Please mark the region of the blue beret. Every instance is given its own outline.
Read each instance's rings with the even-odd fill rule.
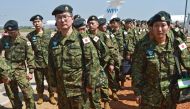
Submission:
[[[75,28],[78,28],[86,25],[86,22],[84,18],[78,18],[74,20],[73,25]]]
[[[4,29],[9,30],[7,31],[18,30],[18,25],[17,21],[13,20],[10,20],[6,22],[4,26]]]
[[[99,25],[105,25],[107,21],[106,22],[106,18],[100,18],[98,19]]]
[[[133,19],[129,18],[127,18],[126,20],[125,18],[125,23],[128,23],[133,22]]]
[[[122,20],[118,17],[111,19],[110,22],[111,23],[115,21],[116,22],[120,22]]]
[[[150,23],[149,21],[150,25],[154,25],[152,24],[158,21],[164,21],[168,23],[171,23],[171,18],[170,14],[164,11],[161,11],[159,12],[152,17]]]
[[[40,15],[35,15],[31,17],[30,20],[30,21],[39,20],[43,20],[43,17]]]
[[[64,4],[62,5],[60,5],[53,10],[52,15],[54,15],[59,14],[63,12],[67,12],[72,13],[73,9],[70,5]]]
[[[97,16],[93,15],[89,17],[87,21],[87,23],[90,21],[94,20],[98,22],[98,20]]]

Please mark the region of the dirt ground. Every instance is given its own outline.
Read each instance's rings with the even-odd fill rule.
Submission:
[[[138,109],[138,105],[135,101],[135,97],[131,87],[131,81],[127,80],[125,83],[125,86],[124,90],[119,91],[118,94],[118,95],[120,99],[119,101],[114,101],[112,99],[110,103],[111,109]],[[48,101],[48,99],[47,95],[44,95],[45,101],[42,105],[37,105],[37,109],[57,109],[59,108],[55,105],[51,105]],[[178,104],[177,109],[190,109],[190,102],[186,103]],[[11,106],[9,102],[5,107],[0,108],[1,109],[11,109]],[[46,89],[45,94],[47,94],[47,90]],[[36,99],[36,94],[35,97]]]

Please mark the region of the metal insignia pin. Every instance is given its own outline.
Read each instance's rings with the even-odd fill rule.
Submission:
[[[161,20],[164,21],[165,19],[165,17],[161,17]]]
[[[65,10],[69,11],[67,10],[69,10],[67,6],[66,5]]]
[[[13,27],[8,27],[8,30],[11,30],[12,28]]]

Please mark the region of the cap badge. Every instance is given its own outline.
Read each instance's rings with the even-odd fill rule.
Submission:
[[[161,16],[161,20],[164,21],[165,19],[164,15],[162,18]]]
[[[67,11],[70,9],[66,6],[65,9]]]
[[[12,27],[8,27],[8,30],[12,30]]]

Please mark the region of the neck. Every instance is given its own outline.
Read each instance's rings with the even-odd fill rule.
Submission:
[[[38,33],[42,33],[44,31],[42,30],[44,29],[40,28],[35,30],[37,34]]]
[[[116,30],[114,31],[117,31],[121,28],[118,27],[114,29]]]
[[[98,33],[98,29],[91,31],[92,34],[95,35]]]
[[[160,38],[156,40],[157,42],[157,43],[162,45],[166,43],[167,42],[167,38],[165,37],[161,37],[163,38]]]
[[[73,33],[73,28],[71,27],[68,29],[61,30],[62,37],[63,36],[67,36],[71,35],[72,31]]]

